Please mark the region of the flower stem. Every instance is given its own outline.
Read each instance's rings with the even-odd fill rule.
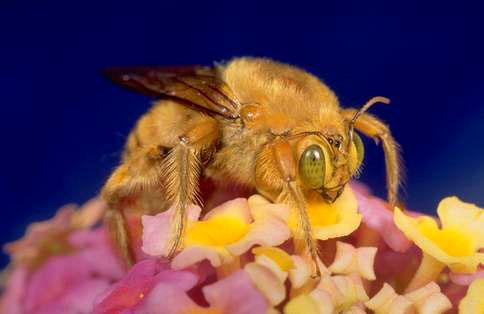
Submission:
[[[423,251],[422,259],[420,264],[414,276],[408,285],[405,291],[407,293],[414,290],[424,286],[428,283],[436,280],[444,268],[445,264],[439,261],[432,256],[424,252]]]
[[[216,271],[218,279],[220,280],[228,276],[234,272],[240,269],[240,259],[237,255],[230,263],[223,264],[216,268]]]

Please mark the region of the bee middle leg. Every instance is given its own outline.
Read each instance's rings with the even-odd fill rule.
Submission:
[[[133,265],[134,261],[133,253],[130,248],[129,243],[129,235],[125,217],[124,217],[122,211],[114,209],[109,209],[106,213],[104,219],[104,223],[107,227],[107,229],[111,238],[111,241],[114,245],[116,252],[122,259],[126,267],[129,268]]]
[[[166,195],[171,205],[174,209],[171,224],[171,233],[167,249],[164,254],[169,258],[172,258],[183,243],[187,220],[187,209],[190,204],[201,203],[199,192],[199,179],[203,164],[210,157],[214,151],[220,135],[219,127],[215,120],[211,119],[207,119],[206,121],[195,126],[187,132],[179,137],[179,143],[173,147],[163,162],[163,172],[166,177],[164,181],[166,185]]]
[[[164,152],[162,148],[156,145],[139,149],[134,152],[119,165],[109,178],[103,188],[101,193],[103,198],[107,201],[109,208],[104,218],[104,222],[112,242],[113,246],[128,268],[134,263],[134,250],[130,243],[133,237],[129,231],[127,217],[127,211],[130,211],[130,215],[140,216],[157,210],[150,206],[146,206],[145,201],[138,201],[133,203],[133,199],[138,199],[148,193],[152,195],[156,195],[161,194],[161,167],[164,156]],[[162,207],[159,201],[156,205]],[[157,200],[161,200],[161,196]]]

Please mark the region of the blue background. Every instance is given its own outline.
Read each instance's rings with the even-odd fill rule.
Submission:
[[[78,4],[73,1],[1,1],[0,5],[0,132],[1,136],[0,173],[0,242],[10,241],[20,236],[28,222],[49,218],[59,206],[71,202],[82,203],[96,194],[117,162],[126,136],[138,117],[149,108],[150,99],[127,92],[112,85],[101,76],[101,69],[114,65],[209,64],[236,56],[265,56],[300,66],[324,79],[338,94],[343,105],[359,106],[372,96],[385,95],[392,99],[392,106],[375,106],[371,111],[389,123],[403,150],[407,176],[403,198],[411,208],[433,213],[441,197],[453,194],[484,206],[484,144],[484,56],[482,8],[461,4],[457,7],[440,2],[437,6],[407,2],[402,8],[394,4],[383,13],[381,5],[357,4],[353,7],[340,8],[331,3],[321,2],[316,6],[300,3],[291,6],[234,2],[209,6],[207,2],[171,4],[139,2],[129,5],[106,1]],[[367,140],[367,153],[362,180],[368,183],[378,195],[384,195],[384,172],[382,151]]]

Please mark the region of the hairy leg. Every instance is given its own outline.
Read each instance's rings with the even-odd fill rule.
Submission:
[[[129,268],[133,265],[134,258],[129,245],[129,235],[127,231],[126,221],[122,214],[121,210],[109,209],[106,213],[104,218],[104,222],[108,229],[111,240],[115,245],[115,249],[117,254],[121,257],[125,265]]]
[[[355,122],[355,128],[367,136],[373,138],[377,142],[381,141],[385,157],[386,173],[386,179],[388,195],[388,200],[392,208],[395,206],[398,200],[398,190],[401,178],[401,161],[399,151],[399,147],[392,135],[387,125],[373,115],[364,112]],[[352,119],[358,110],[353,108],[349,108],[342,111],[343,114],[348,121]]]
[[[106,218],[107,226],[119,252],[128,265],[132,262],[133,257],[129,250],[129,238],[125,218],[123,214],[123,199],[134,196],[138,201],[134,206],[139,208],[140,214],[159,211],[170,206],[174,206],[174,212],[172,218],[172,235],[167,253],[167,257],[172,257],[183,242],[183,236],[186,225],[186,210],[189,205],[198,201],[198,180],[203,162],[212,155],[216,143],[219,137],[219,130],[217,122],[209,117],[204,117],[185,127],[188,131],[176,134],[176,130],[171,130],[176,138],[177,144],[170,148],[157,144],[130,150],[129,155],[113,173],[105,185],[102,192],[103,196],[108,202],[112,212]],[[160,208],[150,208],[156,205]],[[157,201],[149,201],[153,198]]]
[[[259,164],[256,171],[256,182],[260,183],[258,190],[266,195],[270,195],[273,201],[280,202],[287,204],[294,210],[298,220],[298,227],[294,234],[296,250],[300,253],[308,250],[313,262],[315,269],[315,277],[320,277],[321,273],[319,268],[317,243],[312,234],[312,229],[306,207],[306,200],[304,194],[296,180],[296,173],[297,165],[294,159],[290,144],[287,140],[281,138],[275,140],[267,145],[261,153]],[[271,191],[263,187],[264,185],[277,188]]]
[[[169,202],[174,208],[172,219],[171,235],[167,252],[167,257],[172,258],[183,243],[187,220],[187,209],[190,204],[201,203],[199,195],[198,182],[203,163],[204,155],[211,156],[220,134],[218,126],[214,120],[211,119],[195,126],[191,130],[179,137],[179,144],[172,149],[166,158],[163,165],[163,171],[166,176],[166,191]]]

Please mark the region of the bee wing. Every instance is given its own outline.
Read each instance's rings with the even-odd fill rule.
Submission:
[[[240,107],[240,103],[227,85],[221,80],[217,76],[215,69],[210,67],[194,66],[186,66],[182,67],[139,67],[111,68],[106,71],[107,76],[116,83],[135,91],[151,96],[166,96],[181,100],[188,105],[198,110],[204,111],[213,114],[217,114],[230,119],[234,119],[238,117]]]

